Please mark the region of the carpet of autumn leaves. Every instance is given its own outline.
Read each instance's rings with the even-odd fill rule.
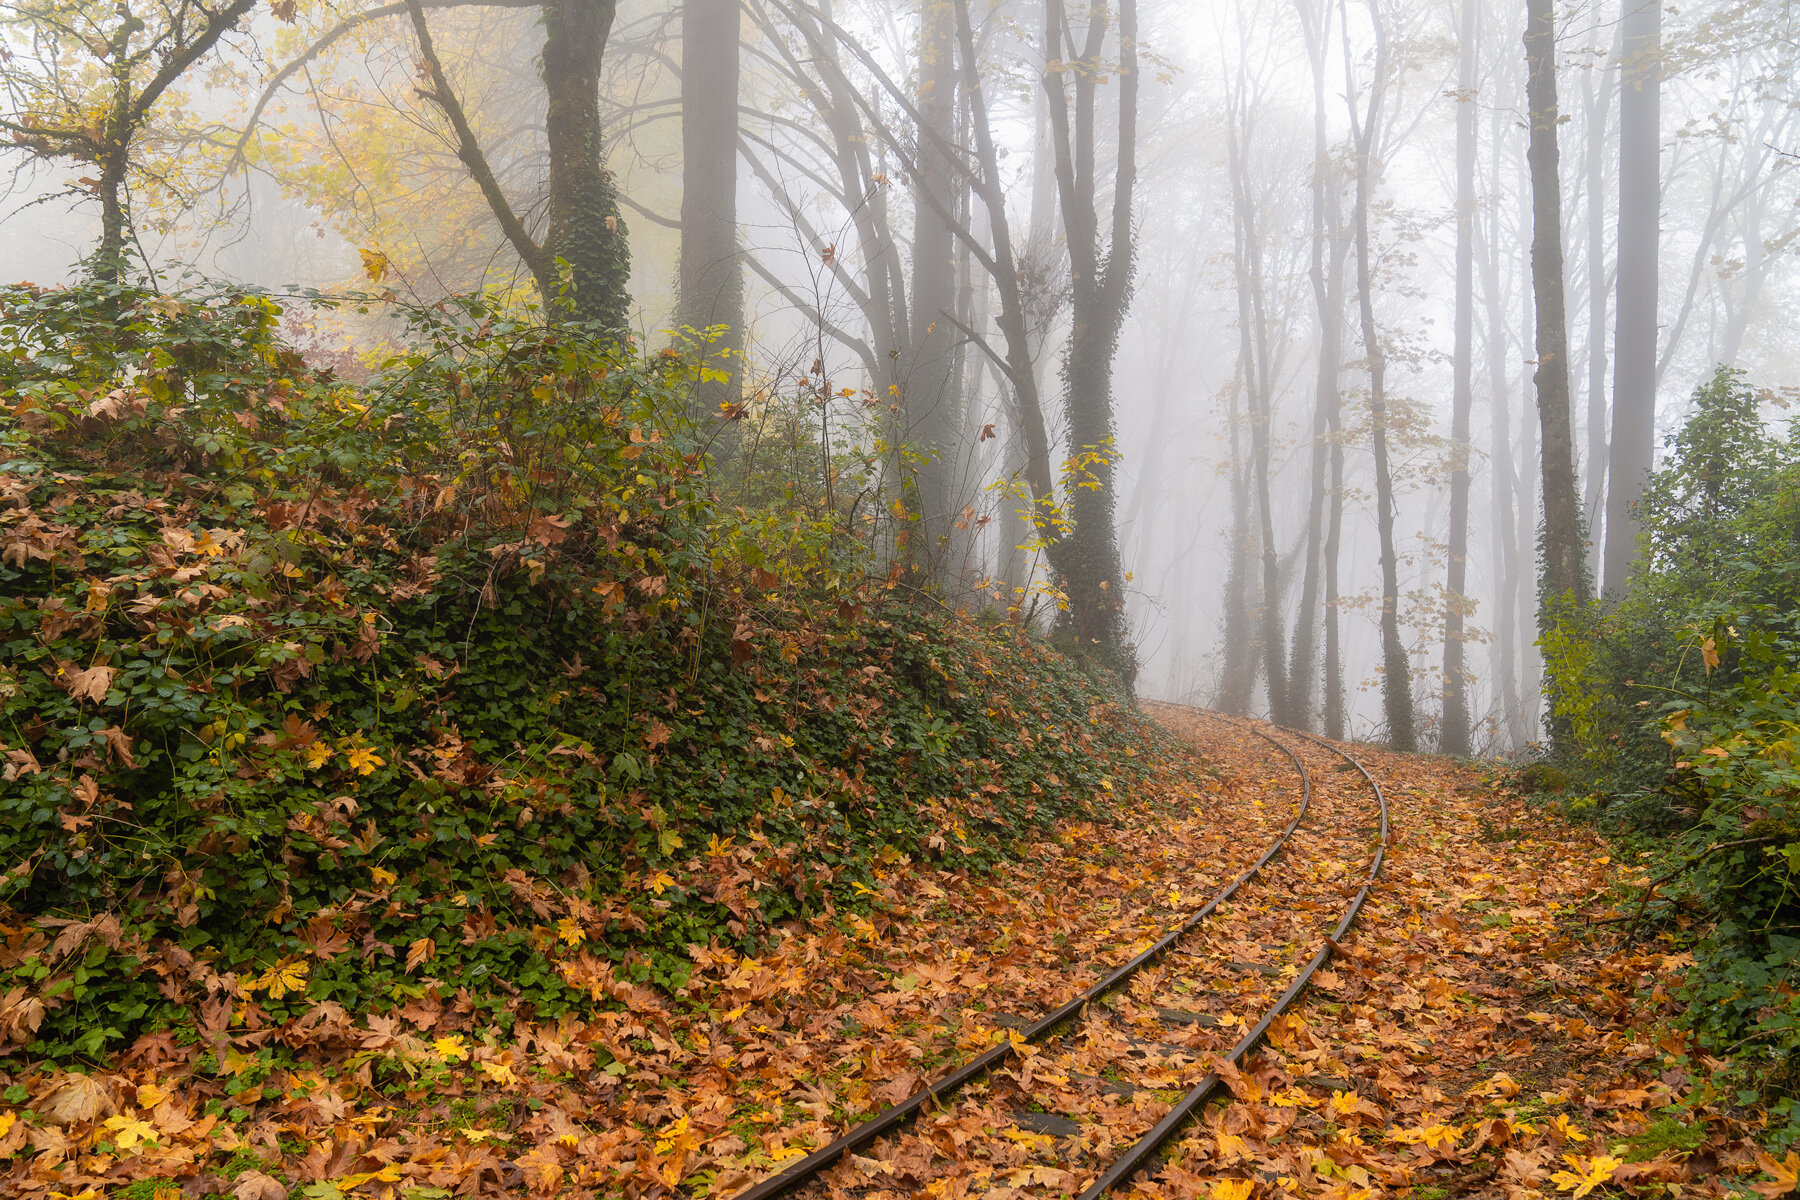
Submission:
[[[1086,985],[1248,862],[1287,819],[1296,796],[1265,751],[1239,750],[1163,709],[1209,748],[1208,762],[1172,753],[1143,790],[1101,796],[1116,820],[1067,823],[1018,862],[983,877],[904,860],[887,863],[862,912],[827,911],[753,958],[697,947],[693,977],[672,992],[627,983],[596,962],[592,982],[612,1009],[495,1035],[454,1004],[421,1003],[382,1017],[322,1005],[295,1023],[227,1045],[221,1070],[200,1070],[194,1048],[144,1038],[108,1072],[10,1071],[0,1135],[7,1195],[315,1197],[481,1195],[727,1195],[901,1097],[952,1061],[1006,1036],[1008,1018],[1037,1014]],[[1168,1166],[1133,1191],[1145,1197],[1723,1195],[1747,1186],[1772,1197],[1792,1188],[1794,1160],[1778,1164],[1755,1149],[1756,1116],[1714,1089],[1716,1062],[1688,1054],[1667,994],[1682,961],[1645,946],[1613,948],[1619,867],[1592,836],[1531,811],[1460,766],[1357,748],[1387,789],[1395,824],[1386,873],[1338,958],[1242,1070],[1224,1070],[1233,1095],[1172,1144]],[[981,1136],[934,1137],[932,1118],[833,1175],[830,1191],[855,1196],[1066,1195],[1070,1181],[1029,1161],[1056,1162],[1060,1138],[996,1104]],[[996,1135],[1024,1151],[1017,1161],[957,1161]],[[297,1065],[264,1070],[258,1050],[280,1042]],[[1151,1088],[1122,1099],[1124,1113],[1168,1099]],[[1029,1053],[996,1088],[1032,1075]]]

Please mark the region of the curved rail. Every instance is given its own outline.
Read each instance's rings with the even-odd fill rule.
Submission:
[[[732,1200],[772,1200],[800,1186],[843,1157],[903,1125],[925,1107],[998,1066],[1017,1052],[1014,1041],[1009,1039],[961,1065],[939,1081],[925,1087],[745,1191],[733,1194]],[[1292,749],[1260,730],[1250,729],[1284,753],[1300,775],[1302,796],[1292,819],[1259,859],[1166,935],[1084,991],[1020,1032],[1019,1042],[1034,1043],[1152,963],[1236,893],[1280,853],[1308,811],[1312,797],[1312,779]],[[1386,812],[1384,803],[1382,833],[1385,842]],[[1258,1036],[1268,1022],[1258,1026]]]
[[[1235,1067],[1262,1039],[1271,1025],[1305,989],[1315,972],[1339,949],[1338,943],[1356,919],[1383,865],[1389,830],[1389,812],[1385,795],[1371,773],[1354,756],[1325,740],[1299,731],[1284,730],[1341,756],[1360,772],[1375,794],[1379,807],[1379,842],[1367,876],[1333,932],[1275,1004],[1225,1057]],[[1077,1200],[1097,1200],[1147,1166],[1170,1136],[1217,1092],[1223,1082],[1216,1073],[1210,1073],[1176,1103],[1161,1121],[1111,1164]],[[1228,723],[1232,718],[1205,709],[1199,711]],[[1281,745],[1270,733],[1251,729],[1276,745]],[[1298,767],[1299,759],[1287,750]]]

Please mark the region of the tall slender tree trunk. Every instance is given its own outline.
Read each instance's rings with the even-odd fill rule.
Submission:
[[[1302,21],[1313,80],[1314,122],[1314,158],[1311,185],[1312,235],[1309,258],[1309,274],[1317,323],[1317,349],[1314,408],[1309,459],[1309,490],[1303,569],[1292,640],[1288,682],[1291,710],[1306,728],[1312,728],[1317,648],[1319,644],[1319,595],[1322,570],[1328,458],[1340,407],[1339,379],[1342,363],[1342,276],[1344,244],[1335,207],[1329,203],[1332,172],[1329,150],[1325,81],[1325,59],[1328,42],[1329,3],[1315,5],[1314,0],[1297,0],[1296,6]]]
[[[1502,282],[1506,241],[1501,232],[1500,198],[1503,194],[1505,160],[1501,153],[1508,126],[1504,104],[1497,99],[1489,105],[1491,143],[1487,234],[1481,261],[1486,323],[1486,350],[1490,407],[1490,496],[1492,560],[1498,577],[1495,619],[1497,693],[1511,748],[1520,747],[1530,736],[1520,720],[1518,649],[1520,624],[1520,566],[1515,489],[1517,473],[1509,399],[1511,386],[1507,364],[1510,359],[1505,298]]]
[[[1213,706],[1232,715],[1247,715],[1254,688],[1254,636],[1248,599],[1250,580],[1250,495],[1249,472],[1242,452],[1240,396],[1243,390],[1243,357],[1240,349],[1237,380],[1233,381],[1229,409],[1232,528],[1228,571],[1225,586],[1221,676]]]
[[[1621,65],[1618,278],[1614,356],[1615,373],[1602,591],[1613,596],[1623,593],[1637,550],[1638,523],[1633,511],[1653,462],[1656,403],[1660,165],[1661,0],[1625,0]]]
[[[1381,341],[1374,309],[1373,257],[1369,221],[1377,131],[1382,123],[1388,64],[1386,33],[1378,0],[1367,2],[1376,40],[1376,55],[1366,113],[1358,113],[1353,91],[1348,97],[1356,149],[1356,171],[1353,221],[1356,250],[1358,299],[1370,387],[1371,437],[1376,479],[1378,532],[1382,581],[1381,631],[1384,711],[1389,744],[1403,752],[1417,748],[1410,676],[1410,662],[1399,633],[1399,593],[1395,522],[1395,494],[1389,455],[1385,349]],[[1351,71],[1347,22],[1345,34],[1346,73]]]
[[[952,491],[961,405],[954,360],[961,337],[955,325],[956,285],[954,232],[943,214],[954,211],[957,203],[957,167],[946,148],[954,144],[956,103],[955,14],[947,0],[921,0],[917,109],[921,124],[917,159],[919,167],[912,250],[912,350],[904,367],[902,391],[908,440],[921,457],[916,473],[918,518],[914,528],[924,543],[911,546],[914,564],[941,583],[948,582],[954,504]]]
[[[1249,185],[1246,141],[1250,135],[1248,101],[1241,91],[1233,99],[1226,136],[1229,175],[1232,187],[1241,375],[1249,413],[1251,453],[1250,471],[1255,502],[1262,589],[1259,625],[1270,715],[1277,724],[1291,725],[1297,722],[1288,702],[1282,622],[1281,579],[1271,496],[1272,386],[1260,292],[1265,285],[1261,256],[1261,238]]]
[[[627,332],[629,320],[629,251],[626,228],[620,216],[615,183],[604,162],[603,131],[599,113],[599,84],[604,53],[616,13],[616,0],[555,0],[542,8],[546,36],[541,65],[547,94],[546,129],[549,158],[549,219],[545,250],[550,259],[568,264],[568,312],[577,320],[620,333]]]
[[[678,325],[701,333],[718,328],[718,336],[704,347],[706,366],[731,374],[730,380],[702,380],[696,390],[697,409],[711,415],[743,393],[744,289],[737,212],[738,97],[740,76],[739,0],[682,0],[682,174],[681,235],[678,288]]]
[[[1607,136],[1618,76],[1605,70],[1597,87],[1592,70],[1583,75],[1583,101],[1586,125],[1584,138],[1587,284],[1586,443],[1583,512],[1589,531],[1601,528],[1607,475],[1608,444],[1606,375],[1608,362],[1608,302],[1612,279],[1607,264],[1606,198]],[[1586,567],[1590,581],[1600,578],[1602,544],[1592,538],[1586,552]],[[1595,25],[1606,18],[1596,8]]]
[[[1532,274],[1536,313],[1536,387],[1541,440],[1543,492],[1542,579],[1539,628],[1550,629],[1561,606],[1586,600],[1579,497],[1574,465],[1562,243],[1554,9],[1553,0],[1529,0],[1526,45],[1530,131],[1528,161],[1533,200]]]
[[[1465,670],[1464,615],[1467,564],[1470,475],[1470,426],[1472,405],[1474,228],[1477,116],[1475,99],[1478,26],[1477,0],[1462,0],[1457,120],[1456,171],[1457,175],[1452,439],[1453,469],[1451,478],[1440,748],[1449,754],[1466,755],[1470,752],[1468,689]]]

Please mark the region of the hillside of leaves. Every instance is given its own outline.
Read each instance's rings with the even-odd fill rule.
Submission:
[[[752,952],[784,921],[855,905],[901,863],[979,870],[1137,774],[1147,728],[1107,687],[1006,621],[961,619],[872,572],[871,458],[801,444],[802,411],[775,476],[736,488],[761,504],[723,503],[712,467],[721,421],[690,421],[694,370],[678,357],[640,358],[601,339],[512,322],[475,304],[410,314],[400,353],[357,380],[310,368],[280,341],[281,308],[268,298],[226,292],[165,297],[121,285],[0,290],[0,1049],[17,1061],[101,1061],[163,1028],[186,1046],[287,1028],[304,1014],[449,1004],[478,1026],[504,1029],[592,1006],[623,983],[678,986],[692,969],[691,946]],[[738,454],[738,484],[760,467]]]

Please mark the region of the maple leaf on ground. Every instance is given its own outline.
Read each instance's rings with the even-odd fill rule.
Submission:
[[[54,1124],[65,1125],[94,1120],[117,1110],[109,1088],[102,1082],[86,1075],[72,1074],[61,1079],[49,1096],[35,1104],[38,1113]]]
[[[1254,1181],[1246,1180],[1228,1180],[1215,1183],[1209,1193],[1209,1200],[1249,1200],[1256,1186]]]
[[[1778,1162],[1760,1148],[1754,1155],[1759,1168],[1774,1177],[1772,1181],[1750,1184],[1752,1190],[1763,1196],[1773,1198],[1787,1195],[1800,1188],[1800,1152],[1790,1150],[1784,1162]]]
[[[418,939],[409,945],[407,957],[405,963],[405,970],[410,973],[420,965],[433,957],[436,951],[435,941],[427,937]]]
[[[115,673],[114,668],[102,665],[83,669],[75,669],[72,663],[61,663],[56,678],[57,684],[76,700],[87,700],[97,703],[103,702]]]
[[[1577,1200],[1613,1178],[1615,1172],[1624,1160],[1601,1154],[1589,1160],[1580,1155],[1564,1155],[1564,1161],[1576,1170],[1555,1172],[1550,1179],[1563,1191],[1572,1191],[1572,1200]]]
[[[233,1182],[233,1193],[237,1200],[288,1200],[288,1189],[278,1180],[266,1174],[253,1170],[246,1170],[238,1175]]]
[[[102,1127],[110,1133],[110,1139],[119,1150],[129,1150],[146,1141],[154,1142],[158,1132],[151,1123],[130,1115],[115,1115],[102,1122]]]

